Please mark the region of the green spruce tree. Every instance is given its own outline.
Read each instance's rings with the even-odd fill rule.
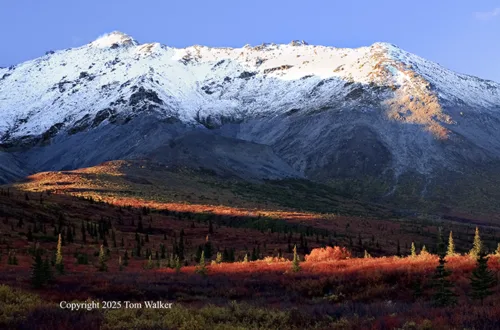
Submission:
[[[43,267],[46,280],[46,283],[51,282],[53,278],[53,274],[50,261],[48,257],[49,256],[46,256],[44,262]]]
[[[99,262],[98,266],[98,270],[104,272],[108,270],[107,264],[106,263],[107,259],[103,244],[100,246],[99,257],[98,262]]]
[[[488,269],[487,263],[489,258],[485,254],[484,252],[480,252],[477,260],[477,264],[475,269],[474,269],[470,278],[472,291],[471,292],[471,297],[474,299],[480,300],[482,306],[485,298],[493,294],[491,290],[497,283],[496,277],[491,270]]]
[[[177,274],[180,273],[181,268],[181,264],[179,256],[176,256],[174,260],[175,264],[175,269]]]
[[[445,257],[445,245],[442,239],[441,232],[439,230],[438,245],[439,263],[436,268],[435,273],[433,277],[433,285],[435,292],[433,296],[433,300],[435,305],[441,307],[452,306],[457,303],[456,294],[452,291],[453,286],[452,282],[447,278],[451,275],[451,271],[447,270],[445,267],[446,262]],[[424,249],[422,247],[422,252]]]
[[[152,257],[150,254],[146,263],[145,268],[146,269],[153,269],[154,267],[154,263],[152,259]]]
[[[43,287],[46,283],[44,265],[40,252],[37,250],[36,252],[35,250],[34,262],[32,266],[31,281],[32,285],[35,289]]]
[[[129,256],[128,257],[128,252],[126,249],[125,251],[123,261],[123,266],[128,266]]]
[[[196,272],[197,273],[204,276],[207,274],[207,269],[205,263],[205,255],[204,250],[201,255],[199,263],[195,270]]]
[[[222,254],[221,252],[217,252],[216,261],[215,259],[216,264],[218,264],[222,263]]]
[[[300,263],[300,259],[297,253],[297,248],[295,244],[293,251],[292,272],[297,272],[301,270]]]
[[[450,257],[456,255],[454,242],[452,234],[452,231],[450,231],[448,241],[448,246],[446,256]]]
[[[63,274],[64,272],[64,267],[62,251],[62,236],[60,233],[58,236],[58,240],[56,253],[55,262],[55,267],[57,271],[59,274]]]
[[[482,251],[483,249],[482,243],[481,241],[478,227],[476,227],[474,239],[473,244],[473,246],[469,253],[469,254],[472,258],[477,259]]]

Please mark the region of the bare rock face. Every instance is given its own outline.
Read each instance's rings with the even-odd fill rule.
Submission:
[[[380,43],[356,49],[344,49],[310,45],[296,40],[287,45],[265,44],[234,49],[196,46],[177,49],[155,43],[142,45],[126,34],[113,32],[79,48],[48,53],[43,57],[8,68],[0,68],[0,152],[1,181],[11,181],[36,171],[68,169],[93,165],[107,160],[147,158],[162,163],[208,168],[220,174],[252,180],[298,177],[327,183],[358,197],[380,200],[390,199],[411,205],[411,197],[430,200],[442,195],[439,187],[461,178],[462,189],[470,189],[469,182],[481,185],[473,199],[486,195],[496,196],[500,151],[500,84],[453,72],[390,44]],[[449,194],[465,195],[456,186]]]

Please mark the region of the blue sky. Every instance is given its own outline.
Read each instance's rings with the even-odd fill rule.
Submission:
[[[0,38],[2,45],[0,52],[0,66],[7,66],[43,55],[48,50],[61,49],[83,45],[105,33],[117,30],[127,33],[141,42],[160,42],[169,46],[182,47],[193,45],[222,46],[240,47],[246,44],[256,45],[265,42],[287,43],[294,39],[301,39],[313,44],[341,47],[355,47],[369,45],[377,41],[391,42],[406,50],[439,63],[453,70],[500,82],[500,2],[492,0],[471,1],[467,0],[416,0],[412,1],[394,0],[363,1],[313,0],[303,1],[259,0],[247,1],[237,0],[187,1],[165,0],[91,0],[79,1],[57,0],[1,0]]]

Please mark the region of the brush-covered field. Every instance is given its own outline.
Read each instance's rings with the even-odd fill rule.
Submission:
[[[496,303],[500,295],[500,286],[494,283],[500,269],[500,256],[496,248],[500,239],[500,227],[482,220],[474,224],[459,221],[448,221],[436,216],[413,215],[401,216],[380,205],[347,199],[328,190],[311,192],[300,182],[242,183],[232,179],[217,180],[209,173],[174,171],[140,172],[145,164],[135,163],[128,171],[119,162],[115,169],[98,167],[75,171],[37,174],[21,184],[2,187],[0,194],[0,328],[13,329],[494,329],[499,327],[500,309]],[[476,248],[479,242],[488,259],[483,262],[483,282],[474,282],[478,267]],[[453,242],[440,268],[438,253],[444,254],[442,247],[449,244],[450,232]],[[169,308],[155,308],[149,305],[159,300]],[[90,309],[92,302],[101,304]]]

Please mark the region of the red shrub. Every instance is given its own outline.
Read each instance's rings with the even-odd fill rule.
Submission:
[[[329,246],[325,248],[318,248],[312,249],[310,254],[305,256],[305,260],[309,262],[314,262],[331,261],[338,260],[347,259],[351,257],[351,253],[344,247],[335,246],[333,248]]]

